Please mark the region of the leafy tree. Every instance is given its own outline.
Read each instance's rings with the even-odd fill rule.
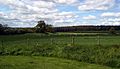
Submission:
[[[3,32],[3,26],[4,25],[0,24],[0,32]]]
[[[115,28],[113,27],[112,26],[109,30],[109,33],[112,34],[116,34]]]
[[[43,21],[38,21],[38,23],[35,28],[36,28],[36,32],[39,33],[40,33],[53,32],[53,30],[52,25],[49,25],[47,24]]]
[[[53,33],[54,31],[53,26],[51,25],[46,25],[46,29],[48,33],[49,32]]]
[[[45,33],[46,31],[46,25],[44,21],[38,21],[38,24],[36,26],[36,32]]]
[[[0,34],[5,34],[5,30],[9,27],[6,27],[9,25],[5,24],[5,25],[0,24]]]

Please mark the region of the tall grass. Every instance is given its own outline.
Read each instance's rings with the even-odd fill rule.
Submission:
[[[97,64],[109,66],[114,68],[120,68],[120,46],[119,44],[120,40],[120,36],[100,36],[100,45],[97,44],[97,36],[73,36],[72,37],[74,37],[74,45],[72,40],[71,36],[67,36],[61,35],[53,35],[35,34],[24,34],[26,35],[22,35],[6,36],[0,36],[0,42],[1,40],[0,47],[0,55],[13,55],[18,56],[16,55],[33,56],[44,56],[57,57],[70,59],[85,62]]]

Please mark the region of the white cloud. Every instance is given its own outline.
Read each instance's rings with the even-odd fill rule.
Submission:
[[[102,22],[102,25],[120,25],[120,22],[111,22],[107,21],[109,22]]]
[[[120,12],[114,13],[116,12],[104,12],[106,13],[102,13],[101,16],[104,17],[120,17]]]
[[[72,4],[78,2],[78,0],[53,0],[57,3],[64,4]]]
[[[120,22],[120,18],[109,18],[108,21],[115,22]]]
[[[85,10],[83,11],[90,10],[106,10],[114,6],[115,2],[115,0],[86,0],[85,2],[80,4],[78,7],[79,10]]]
[[[120,12],[105,12],[100,15],[103,19],[101,21],[102,24],[105,25],[120,25]]]
[[[36,25],[38,20],[45,20],[47,24],[48,23],[51,24],[55,26],[66,26],[79,25],[83,25],[87,24],[85,25],[95,24],[91,22],[87,22],[81,21],[84,19],[91,20],[96,19],[96,16],[91,15],[91,14],[82,18],[79,14],[80,13],[81,14],[80,12],[79,11],[73,12],[75,11],[69,12],[71,11],[65,12],[63,9],[62,11],[56,8],[58,7],[55,6],[61,5],[59,6],[63,5],[67,5],[67,6],[71,5],[73,6],[74,4],[74,7],[78,7],[80,11],[81,10],[106,10],[110,8],[114,5],[114,0],[86,0],[82,2],[81,2],[78,0],[0,0],[0,4],[9,7],[7,14],[6,12],[0,12],[0,22],[6,24],[6,23],[10,26],[15,26],[19,27],[24,26],[29,27],[33,26],[32,27]],[[120,13],[115,13],[117,14],[113,13],[112,14],[110,13],[105,13],[101,14],[102,17],[107,16],[112,16],[119,17],[120,15]],[[118,24],[119,19],[110,19],[107,21],[112,21],[117,22],[114,24]],[[82,11],[83,13],[85,12],[83,11]],[[75,12],[79,12],[79,13],[77,13]],[[68,9],[67,7],[66,9]],[[81,22],[79,22],[80,20]],[[105,22],[104,20],[103,22]],[[101,24],[100,22],[99,24]]]
[[[58,12],[60,13],[55,13],[54,15],[56,20],[57,19],[64,19],[69,18],[73,18],[77,15],[75,13],[71,12]]]
[[[44,1],[38,0],[40,1],[32,0],[34,1],[30,0],[3,0],[5,1],[1,0],[0,3],[1,4],[3,4],[9,6],[12,10],[21,11],[21,12],[29,10],[28,11],[42,12],[50,11],[53,10],[54,6],[55,8],[55,3],[51,2]]]
[[[77,16],[78,17],[75,13],[71,12],[61,12],[57,13],[54,13],[53,20],[54,18],[54,26],[71,26],[75,24],[76,20]]]
[[[96,16],[90,15],[86,16],[82,18],[88,20],[96,19]]]
[[[37,0],[0,0],[0,4],[8,6],[10,8],[10,12],[5,14],[5,12],[3,13],[4,12],[0,12],[1,17],[0,22],[4,23],[8,23],[9,27],[10,26],[15,24],[16,27],[17,25],[21,27],[23,25],[20,23],[24,23],[26,27],[27,26],[28,26],[32,25],[30,24],[33,23],[33,27],[37,22],[37,21],[43,19],[48,21],[53,19],[52,16],[53,18],[53,13],[59,12],[58,11],[55,7],[55,3],[51,1]]]
[[[99,23],[100,21],[100,25],[120,25],[120,18],[116,17],[118,18],[106,18],[100,19]]]
[[[41,8],[51,8],[55,6],[56,5],[52,2],[40,1],[35,1],[34,3],[33,1],[33,6]]]
[[[0,16],[4,16],[4,13],[2,12],[0,12]]]

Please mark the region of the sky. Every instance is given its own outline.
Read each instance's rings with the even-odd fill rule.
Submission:
[[[53,25],[54,27],[63,26],[69,26],[86,25],[120,25],[120,0],[0,0],[0,23],[2,24],[6,24],[11,27],[34,27],[37,23],[37,21],[44,20],[45,22],[45,23]]]

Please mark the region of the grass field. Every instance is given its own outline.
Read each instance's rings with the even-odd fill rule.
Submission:
[[[0,36],[0,45],[8,46],[11,45],[9,46],[14,46],[19,44],[19,46],[23,46],[30,45],[32,46],[37,44],[40,45],[48,44],[51,45],[49,44],[57,45],[55,44],[59,45],[64,46],[62,45],[72,44],[73,37],[74,39],[74,44],[79,45],[85,45],[83,46],[90,45],[88,46],[96,45],[98,44],[98,40],[101,40],[100,41],[100,44],[103,45],[107,46],[108,45],[119,45],[120,43],[120,36],[110,36],[112,35],[105,36],[107,35],[103,36],[100,36],[99,39],[98,38],[97,34],[95,37],[94,35],[90,36],[83,36],[83,34],[81,35],[73,35],[75,36],[71,35],[67,35],[69,34],[65,35],[61,34],[57,35],[52,35],[36,34],[26,34],[22,35],[14,35],[4,36]]]
[[[4,56],[0,57],[0,69],[112,69],[112,68],[104,66],[97,65],[93,64],[89,64],[87,63],[81,62],[70,60],[56,58],[46,57],[40,57],[30,56],[32,57],[28,56]]]
[[[73,33],[75,34],[65,34],[61,33],[51,34],[38,34],[34,33],[32,34],[14,35],[6,35],[8,36],[2,35],[0,37],[0,56],[9,56],[7,55],[14,56],[37,56],[54,57],[63,58],[68,59],[80,61],[89,63],[102,65],[104,66],[108,66],[110,67],[119,69],[120,67],[120,37],[118,34],[117,36],[113,35],[106,35],[106,34],[98,36],[98,33],[97,35],[92,33],[93,34],[84,34],[86,33],[79,34]],[[24,59],[19,59],[22,60]]]

